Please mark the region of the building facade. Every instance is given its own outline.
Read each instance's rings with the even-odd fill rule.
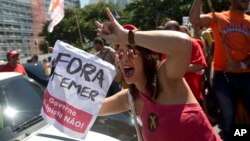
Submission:
[[[44,24],[48,19],[48,8],[51,0],[0,0],[0,60],[6,60],[6,51],[13,49],[20,51],[22,57],[27,57],[36,54],[40,54],[39,47],[39,40],[43,40],[38,37],[39,31],[40,33]],[[75,7],[80,8],[80,0],[65,0],[65,8],[70,8]]]
[[[28,0],[27,1],[23,1],[11,0],[13,1],[5,0],[0,0],[0,53],[0,59],[5,59],[6,50],[7,51],[11,49],[15,49],[21,51],[23,54],[28,55],[31,49],[31,46],[29,49],[29,45],[33,42],[33,38],[34,34],[33,29],[32,8]]]

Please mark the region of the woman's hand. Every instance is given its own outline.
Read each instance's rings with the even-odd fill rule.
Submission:
[[[99,36],[105,39],[110,41],[111,42],[118,44],[128,44],[127,33],[128,31],[123,28],[114,17],[109,9],[110,8],[106,8],[106,11],[109,18],[109,22],[99,23],[101,22],[96,21],[97,31],[98,29],[99,35]]]

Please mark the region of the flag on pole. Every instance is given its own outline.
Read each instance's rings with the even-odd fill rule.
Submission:
[[[49,9],[48,14],[49,12],[50,20],[51,20],[48,27],[48,32],[52,33],[51,32],[53,31],[54,27],[55,26],[63,19],[64,15],[64,0],[51,0]]]

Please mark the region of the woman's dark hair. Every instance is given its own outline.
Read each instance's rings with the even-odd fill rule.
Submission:
[[[140,52],[142,54],[143,66],[144,70],[143,68],[146,78],[147,82],[145,87],[146,87],[147,90],[149,90],[152,98],[156,99],[158,95],[158,88],[157,67],[157,57],[153,54],[151,50],[138,46],[133,47],[129,46],[127,47],[132,48],[134,48]],[[134,101],[136,98],[136,96],[138,93],[139,92],[134,84],[129,84],[129,88],[130,92],[132,94]]]
[[[128,45],[128,48],[132,49],[134,48],[140,52],[142,54],[143,66],[144,70],[143,68],[145,74],[147,83],[146,84],[145,88],[150,91],[151,97],[155,98],[156,99],[158,95],[158,90],[157,70],[157,59],[156,55],[154,55],[152,51],[148,49],[138,46],[133,46],[133,47]],[[129,84],[129,88],[130,92],[131,93],[134,100],[136,99],[136,95],[138,95],[138,90],[134,84]],[[129,30],[139,30],[134,25],[130,24],[126,24],[122,26],[124,27],[122,28]],[[116,51],[119,47],[120,46],[116,46]]]

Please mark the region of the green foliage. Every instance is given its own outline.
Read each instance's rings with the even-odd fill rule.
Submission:
[[[45,53],[49,53],[49,50],[48,52],[49,49],[48,50],[49,47],[48,43],[46,41],[42,41],[40,42],[39,43],[39,48],[45,55]]]
[[[44,40],[48,42],[49,46],[53,46],[55,44],[56,40],[61,40],[74,46],[83,49],[89,48],[88,45],[87,41],[90,40],[90,41],[94,39],[97,35],[95,23],[95,21],[103,21],[107,20],[107,16],[105,10],[106,6],[113,10],[115,9],[115,5],[111,4],[99,3],[98,4],[90,5],[87,6],[83,9],[65,9],[65,15],[63,19],[59,24],[55,26],[53,31],[52,33],[48,33],[47,29],[49,22],[45,23],[45,24],[42,31],[41,31],[39,35],[40,37],[44,37]],[[43,49],[42,45],[40,48]],[[80,32],[82,34],[79,34],[79,30]],[[78,29],[78,25],[79,23],[79,27]]]
[[[220,12],[226,10],[228,10],[230,5],[229,0],[211,0],[212,5],[214,9],[216,12]],[[207,2],[204,2],[203,8],[203,12],[206,13],[210,12],[211,11],[209,7]]]
[[[135,25],[139,28],[143,30],[149,30],[154,29],[158,26],[163,24],[164,23],[166,18],[178,21],[181,25],[182,23],[182,18],[183,16],[187,16],[189,15],[189,11],[191,7],[194,0],[134,0],[133,2],[128,5],[125,9],[126,12],[128,12],[132,13],[131,16],[127,22]],[[220,11],[228,9],[229,5],[228,0],[210,0],[213,4],[213,6],[216,11]],[[210,10],[208,6],[207,1],[203,0],[203,11],[206,13],[210,12]]]
[[[189,11],[194,0],[133,0],[133,2],[127,5],[125,9],[120,9],[120,7],[110,3],[108,4],[100,2],[100,3],[85,6],[83,9],[65,9],[65,16],[63,20],[59,24],[55,26],[53,33],[48,33],[47,30],[48,22],[45,24],[43,29],[39,35],[47,41],[49,46],[53,46],[58,39],[73,45],[80,48],[85,49],[89,48],[89,44],[88,41],[92,41],[97,35],[95,21],[99,21],[102,22],[108,19],[104,8],[109,7],[112,11],[116,10],[120,17],[119,21],[121,24],[130,23],[136,25],[139,29],[146,30],[150,30],[154,29],[158,26],[164,24],[167,18],[175,20],[182,24],[182,16],[189,16]],[[211,0],[213,6],[216,11],[220,11],[228,9],[229,5],[228,0]],[[204,13],[210,12],[208,5],[206,0],[203,0],[203,9]],[[43,46],[39,47],[45,51],[46,51]],[[80,35],[82,36],[82,42],[80,36]],[[79,23],[79,29],[77,23]],[[83,45],[80,43],[83,42]],[[81,34],[79,34],[79,30]]]
[[[157,26],[161,25],[164,20],[164,19],[168,18],[176,20],[180,22],[181,24],[182,20],[182,16],[188,16],[189,9],[191,5],[189,1],[185,1],[161,0],[134,0],[133,2],[126,7],[125,11],[131,11],[131,13],[133,13],[130,23],[131,23],[144,30],[148,30],[155,29]]]

